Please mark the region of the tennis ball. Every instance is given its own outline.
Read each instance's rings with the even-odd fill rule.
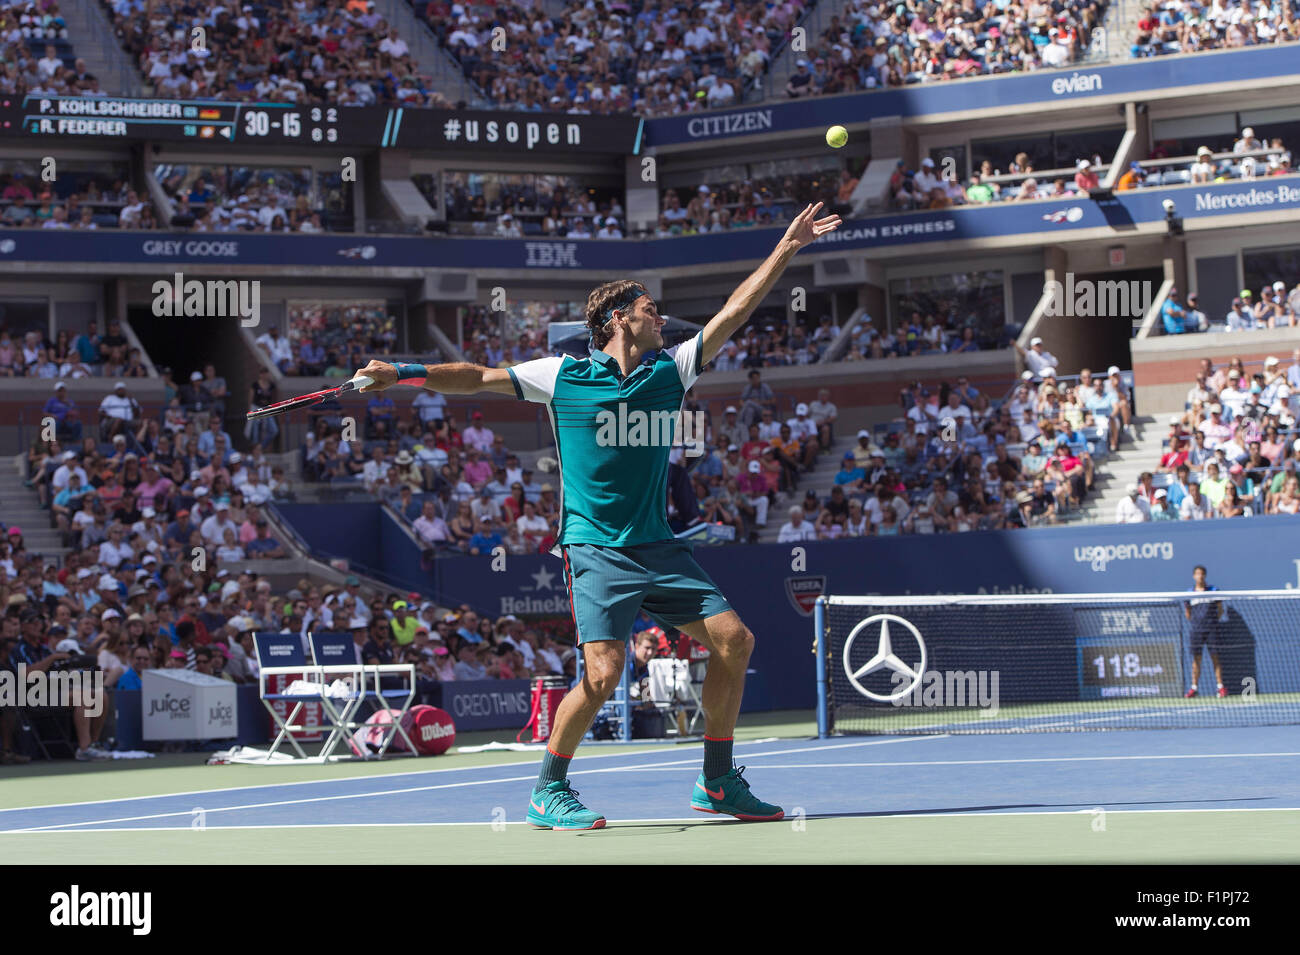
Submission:
[[[847,130],[842,125],[837,125],[829,128],[826,133],[826,141],[828,145],[834,148],[841,148],[847,143],[848,137]]]

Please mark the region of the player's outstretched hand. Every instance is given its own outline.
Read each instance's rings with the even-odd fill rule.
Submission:
[[[355,375],[363,375],[373,378],[373,383],[360,389],[362,393],[380,392],[397,384],[398,376],[396,366],[392,364],[373,359],[364,368],[359,370]]]
[[[835,230],[841,223],[840,215],[836,214],[817,219],[817,214],[823,207],[825,203],[817,202],[806,207],[793,221],[787,231],[785,239],[794,242],[800,249],[810,244],[818,237]]]

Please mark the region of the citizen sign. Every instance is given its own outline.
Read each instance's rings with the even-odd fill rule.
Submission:
[[[771,130],[773,121],[772,112],[769,108],[739,113],[714,116],[703,116],[691,119],[687,125],[688,135],[692,138],[698,138],[734,135],[750,132],[761,132]]]

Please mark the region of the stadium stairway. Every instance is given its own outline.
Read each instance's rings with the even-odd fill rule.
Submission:
[[[417,16],[409,0],[377,0],[376,7],[387,23],[396,28],[401,38],[406,41],[412,57],[422,73],[431,76],[433,88],[454,104],[463,100],[471,108],[484,108],[487,104],[466,79],[458,63],[440,44],[436,36],[426,23]]]
[[[59,532],[50,526],[50,512],[41,509],[36,491],[24,486],[24,479],[17,467],[6,467],[0,473],[0,513],[6,526],[21,528],[25,545],[29,553],[38,553],[48,557],[55,556],[61,559],[67,550],[62,547]]]
[[[1113,523],[1116,506],[1125,495],[1125,488],[1130,483],[1136,483],[1142,471],[1154,471],[1159,465],[1164,434],[1152,416],[1135,416],[1133,420],[1134,438],[1121,440],[1119,449],[1098,466],[1093,491],[1082,508],[1067,516],[1063,523]]]
[[[806,52],[794,51],[792,42],[786,44],[771,60],[767,73],[762,76],[763,92],[757,99],[769,99],[788,100],[785,88],[791,75],[795,73],[797,60],[807,56]],[[829,26],[833,16],[840,15],[842,24],[850,22],[845,14],[851,5],[848,0],[818,0],[817,4],[811,8],[797,25],[806,29],[805,50],[817,50],[821,45],[820,36]]]
[[[1144,13],[1144,5],[1134,0],[1112,0],[1104,24],[1107,31],[1107,43],[1106,58],[1113,60],[1130,60],[1130,48],[1137,36],[1137,23]]]
[[[76,56],[85,60],[88,71],[99,80],[101,90],[111,95],[141,96],[145,93],[142,80],[125,52],[119,45],[111,22],[98,0],[69,0],[61,6],[61,12],[68,26],[69,40]]]
[[[833,442],[830,452],[819,455],[813,470],[800,476],[799,490],[786,493],[778,493],[776,504],[769,508],[767,526],[759,529],[758,543],[775,543],[779,536],[780,529],[789,519],[789,508],[803,501],[807,490],[815,490],[822,501],[829,496],[844,453],[851,445],[841,437],[837,437]]]

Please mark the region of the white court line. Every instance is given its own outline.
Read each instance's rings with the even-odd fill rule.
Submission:
[[[38,809],[64,808],[138,800],[204,795],[216,793],[296,786],[340,784],[381,778],[392,779],[400,777],[509,768],[531,763],[527,758],[502,764],[473,765],[388,773],[379,773],[321,779],[278,782],[156,794],[147,794],[72,802],[0,808],[0,814]],[[582,760],[615,758],[683,751],[684,747],[703,746],[699,744],[675,744],[671,746],[631,750],[627,752],[583,752]],[[736,741],[736,747],[780,741],[780,738],[770,737],[758,740]],[[791,737],[789,742],[797,742],[808,737]]]
[[[485,822],[342,823],[338,824],[317,823],[217,826],[197,831],[192,826],[139,828],[133,827],[65,830],[58,834],[104,833],[125,832],[133,833],[215,831],[254,831],[291,829],[414,828],[458,827],[525,826],[526,821]],[[911,813],[874,813],[867,811],[856,817],[836,816],[836,821],[848,818],[871,819],[911,819],[920,818],[1048,816],[1093,814],[1094,809],[1054,810],[975,811]],[[1300,813],[1300,806],[1278,807],[1243,807],[1152,809],[1105,809],[1106,813],[1118,815],[1277,812]],[[641,824],[754,825],[729,818],[710,817],[700,814],[692,817],[627,819],[607,818],[608,826]],[[53,830],[0,830],[0,835],[47,833]],[[815,825],[822,821],[814,811],[806,817]]]
[[[1206,754],[1148,755],[1124,755],[966,760],[910,761],[785,764],[761,764],[755,769],[882,768],[905,768],[915,766],[944,766],[1076,762],[1179,759],[1225,759],[1279,757],[1300,757],[1300,752],[1281,752],[1277,753]],[[661,771],[658,766],[622,767],[619,771],[630,772]]]
[[[1121,715],[1117,714],[1092,719],[1063,721],[1051,723],[1034,724],[1036,729],[1059,726],[1073,726],[1088,723],[1110,722],[1116,719],[1139,719],[1154,718],[1159,716],[1174,715],[1168,711],[1163,713],[1148,713]]]
[[[430,791],[536,780],[535,772],[524,776],[465,781],[425,786],[356,793],[348,793],[225,807],[203,808],[204,813],[229,812],[350,799],[378,797]],[[89,820],[8,830],[12,832],[55,831],[102,824],[141,821],[182,816],[193,816],[194,809],[97,820]],[[913,741],[913,738],[891,738],[825,746],[814,746],[752,754],[747,754],[749,758],[811,751],[887,744]],[[569,775],[610,773],[638,767],[607,767],[609,768],[570,771]],[[699,761],[695,757],[656,764],[661,767],[670,768]],[[919,737],[919,741],[947,738],[942,736]],[[130,802],[131,798],[112,800],[112,802]]]

